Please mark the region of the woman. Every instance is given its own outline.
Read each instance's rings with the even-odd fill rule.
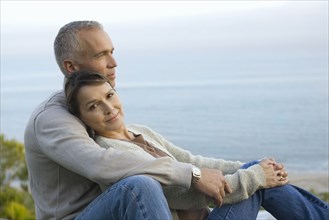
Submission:
[[[225,193],[221,192],[225,197],[224,204],[231,204],[243,201],[249,198],[261,197],[261,205],[277,218],[316,219],[329,217],[328,205],[307,192],[294,186],[288,185],[288,175],[281,164],[277,164],[274,160],[266,159],[246,164],[218,159],[196,156],[174,145],[157,133],[147,127],[139,125],[125,125],[123,107],[116,92],[106,77],[96,73],[86,72],[76,72],[69,77],[65,85],[65,90],[69,110],[86,124],[91,135],[102,148],[115,148],[127,152],[133,152],[136,156],[147,158],[151,160],[158,157],[168,157],[173,160],[191,164],[202,169],[206,173],[207,169],[217,169],[225,174]],[[213,200],[212,196],[199,189],[202,182],[199,177],[192,177],[193,185],[187,190],[178,186],[163,186],[169,206],[173,211],[173,218],[190,219],[189,214],[199,219],[205,219],[208,214],[206,209]],[[232,206],[227,205],[215,208],[209,215],[207,219],[226,218],[228,210],[233,211]],[[290,205],[297,202],[297,206]],[[217,207],[222,204],[216,203]],[[311,198],[311,201],[305,197]]]

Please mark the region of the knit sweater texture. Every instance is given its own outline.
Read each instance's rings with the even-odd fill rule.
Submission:
[[[191,164],[200,168],[208,168],[221,170],[225,176],[225,178],[232,188],[233,193],[225,195],[224,204],[229,204],[239,202],[248,198],[257,190],[264,187],[266,181],[264,172],[260,165],[257,164],[252,166],[247,169],[240,169],[243,163],[236,161],[227,161],[222,159],[218,159],[194,155],[190,152],[174,145],[162,136],[153,130],[145,126],[139,125],[127,125],[128,130],[134,133],[143,135],[144,139],[150,143],[155,147],[165,152],[170,159],[184,163]],[[192,208],[199,208],[208,206],[213,200],[194,190],[193,187],[188,188],[177,185],[169,185],[163,184],[163,189],[169,205],[170,209],[180,209],[184,210]],[[96,141],[100,146],[107,149],[111,148],[119,150],[132,152],[145,159],[154,160],[155,158],[140,147],[134,143],[120,140],[112,139],[100,136],[96,136]],[[164,175],[167,175],[164,170]]]

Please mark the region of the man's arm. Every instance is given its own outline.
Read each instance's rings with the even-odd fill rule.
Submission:
[[[112,149],[104,149],[99,146],[89,137],[87,132],[81,121],[72,115],[62,106],[56,106],[43,111],[36,116],[33,127],[37,144],[41,151],[51,159],[65,168],[94,181],[101,184],[108,184],[113,183],[125,177],[140,174],[149,175],[166,185],[177,185],[189,188],[191,180],[191,165],[175,161],[167,157],[149,160],[138,157],[133,153]]]

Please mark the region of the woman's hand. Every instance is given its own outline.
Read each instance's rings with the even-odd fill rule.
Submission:
[[[288,174],[284,167],[284,165],[282,164],[277,163],[274,161],[275,162],[274,167],[275,170],[280,171],[278,175],[282,177],[283,178],[288,178]]]
[[[221,171],[216,169],[212,169],[202,168],[201,171],[202,174],[200,180],[196,183],[192,183],[194,188],[195,189],[200,192],[214,199],[215,203],[215,205],[220,206],[223,204],[224,196],[225,198],[226,193],[232,193],[232,189],[231,188],[226,181]]]
[[[264,159],[259,163],[262,168],[263,168],[266,178],[266,183],[265,188],[270,188],[287,184],[289,182],[288,179],[288,174],[285,170],[283,165],[281,164],[277,164],[274,159]]]

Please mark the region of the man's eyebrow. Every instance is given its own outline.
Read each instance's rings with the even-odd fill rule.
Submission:
[[[99,57],[97,56],[101,55],[105,53],[109,51],[108,50],[104,50],[102,51],[97,53],[92,57]]]

